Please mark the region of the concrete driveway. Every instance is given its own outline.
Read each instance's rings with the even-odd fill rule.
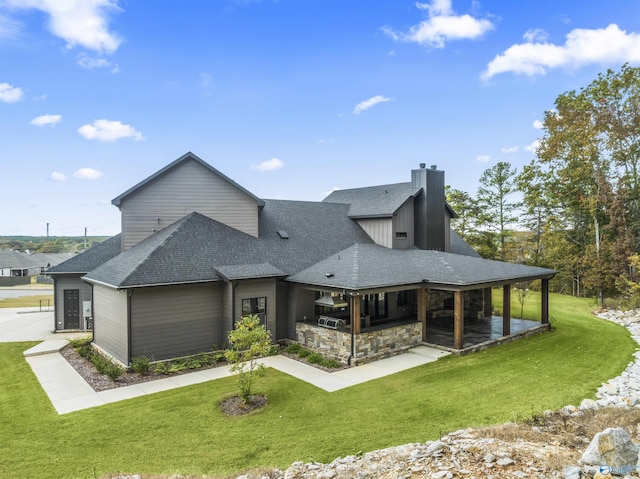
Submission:
[[[87,333],[53,333],[54,323],[54,315],[53,311],[45,312],[40,312],[35,308],[0,308],[0,342],[40,341],[41,340],[62,339],[73,337],[81,336]]]

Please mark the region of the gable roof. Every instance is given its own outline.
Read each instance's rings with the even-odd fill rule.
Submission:
[[[86,251],[71,258],[47,270],[46,274],[62,274],[77,273],[84,274],[96,268],[121,252],[121,235],[118,234],[92,247]]]
[[[394,214],[406,201],[420,193],[421,188],[413,188],[410,183],[393,184],[376,186],[341,190],[337,190],[333,192],[322,201],[324,202],[341,203],[350,205],[348,216],[353,219],[363,218],[382,217],[392,217]]]
[[[259,215],[260,227],[259,239],[251,236],[198,213],[191,213],[168,227],[135,245],[89,273],[84,277],[87,281],[109,285],[118,288],[242,279],[253,277],[269,277],[288,276],[356,243],[373,243],[367,234],[354,222],[347,217],[348,205],[326,203],[268,200]],[[284,240],[278,234],[278,230],[287,230],[289,238]]]
[[[166,174],[184,162],[191,160],[198,163],[254,200],[259,208],[264,206],[264,202],[252,193],[207,163],[191,152],[187,153],[137,184],[112,200],[113,205],[120,207],[122,200],[144,187],[156,179]]]
[[[437,289],[474,289],[495,284],[500,284],[551,277],[556,271],[547,269],[484,259],[439,251],[414,249],[398,250],[389,249],[375,244],[357,244],[327,258],[300,272],[289,277],[288,281],[356,291],[377,289],[394,286],[425,284]]]
[[[376,218],[389,218],[394,216],[398,209],[402,206],[410,199],[422,193],[422,187],[414,188],[411,182],[400,183],[341,190],[337,190],[328,195],[322,202],[342,203],[351,205],[347,216],[353,219]],[[445,207],[452,218],[457,218],[457,214],[445,200]]]
[[[21,269],[26,269],[38,266],[43,266],[35,259],[27,253],[11,250],[0,250],[0,268]]]

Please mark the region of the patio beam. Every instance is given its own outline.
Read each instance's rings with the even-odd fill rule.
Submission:
[[[454,349],[463,349],[464,341],[464,291],[454,291]]]
[[[361,320],[360,316],[361,306],[361,296],[357,295],[351,297],[352,304],[351,311],[351,326],[353,334],[358,335],[360,334],[361,327]]]
[[[541,324],[549,324],[549,279],[542,279],[541,284]]]
[[[418,321],[422,323],[422,341],[425,342],[427,341],[427,302],[428,292],[426,288],[421,288],[417,290],[417,316]]]
[[[503,287],[503,336],[507,336],[510,335],[510,331],[511,301],[511,285],[506,283]]]

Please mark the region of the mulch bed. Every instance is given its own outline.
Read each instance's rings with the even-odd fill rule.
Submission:
[[[71,345],[67,345],[59,352],[67,361],[84,379],[96,392],[132,385],[197,371],[226,365],[226,362],[221,361],[214,365],[206,365],[196,369],[190,369],[166,375],[151,374],[144,376],[131,372],[127,371],[114,382],[107,376],[98,372],[93,364],[88,360],[80,356],[77,352]]]
[[[234,396],[221,402],[220,407],[225,414],[229,416],[245,415],[251,412],[265,407],[268,403],[267,397],[263,395],[252,395],[247,403],[243,403],[239,396]]]

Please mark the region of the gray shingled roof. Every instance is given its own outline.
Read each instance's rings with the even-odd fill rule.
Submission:
[[[0,250],[0,268],[21,269],[26,269],[38,266],[44,266],[30,255],[27,253],[11,250]]]
[[[191,152],[187,152],[187,153],[137,184],[112,200],[113,205],[120,207],[122,200],[131,194],[140,189],[157,178],[162,176],[170,171],[178,165],[186,161],[195,161],[253,199],[260,208],[264,205],[263,200],[257,197],[252,193],[207,163]]]
[[[367,234],[353,221],[347,217],[348,205],[327,203],[272,200],[267,200],[259,215],[260,227],[259,238],[255,238],[198,213],[192,213],[112,259],[84,276],[88,281],[102,283],[120,288],[162,284],[174,284],[222,280],[226,273],[238,278],[251,274],[274,276],[287,276],[299,271],[341,250],[358,243],[373,243]],[[278,234],[279,230],[286,230],[290,238],[282,239]]]
[[[288,276],[283,271],[268,263],[260,263],[262,264],[242,265],[235,265],[217,266],[213,268],[226,280],[254,279],[258,278],[281,277]]]
[[[348,216],[352,218],[383,217],[391,217],[408,199],[412,198],[420,192],[421,188],[412,188],[411,183],[400,183],[352,189],[338,190],[333,192],[322,201],[324,202],[350,204]]]
[[[452,229],[450,229],[450,253],[481,258],[482,256],[476,251],[458,234]]]
[[[94,269],[117,255],[121,252],[121,235],[118,234],[92,247],[86,251],[71,258],[47,270],[47,274],[60,274],[79,273],[84,274]]]
[[[449,287],[453,289],[463,289],[470,286],[482,287],[482,285],[530,280],[553,276],[555,271],[547,269],[514,264],[431,250],[408,249],[404,250],[394,250],[371,244],[359,244],[348,248],[288,278],[289,281],[327,287],[351,290],[368,290],[400,285],[410,285],[427,283],[432,287]]]

